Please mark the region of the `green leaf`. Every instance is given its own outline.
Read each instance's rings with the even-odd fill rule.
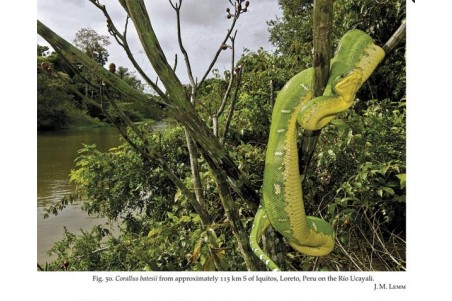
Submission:
[[[395,176],[400,180],[400,184],[401,188],[405,188],[406,184],[406,173],[401,173],[403,174],[399,174]]]
[[[168,218],[169,218],[174,221],[177,222],[178,222],[179,218],[172,213],[171,212],[167,212],[167,214]]]
[[[387,164],[389,165],[386,165],[382,167],[378,170],[379,173],[384,176],[391,167],[391,164]]]
[[[377,194],[381,197],[383,197],[383,194],[386,193],[392,196],[393,195],[395,194],[394,190],[392,188],[388,187],[382,187],[377,190]]]
[[[386,192],[387,193],[392,196],[393,195],[395,194],[394,190],[392,188],[388,187],[382,187],[382,190]]]
[[[334,119],[330,122],[338,129],[338,131],[344,132],[348,127],[348,126],[343,119]]]
[[[149,231],[148,236],[149,238],[153,237],[161,233],[162,232],[162,228],[153,228]]]
[[[187,223],[191,221],[191,217],[189,216],[183,216],[179,219],[180,222],[184,222]]]
[[[327,211],[329,215],[334,215],[334,214],[336,210],[336,204],[332,203],[328,205]]]
[[[196,243],[193,250],[192,254],[191,259],[190,259],[192,263],[196,261],[198,258],[200,254],[202,245],[203,245],[203,241],[202,236]]]
[[[342,205],[344,207],[348,207],[348,203],[349,201],[353,201],[356,199],[352,197],[346,197],[339,200],[340,205]]]
[[[210,255],[206,261],[203,265],[202,270],[205,271],[215,271],[215,262],[213,256],[214,255]]]
[[[182,194],[182,193],[179,188],[174,196],[174,202],[176,203],[179,199]]]
[[[334,159],[336,159],[336,155],[334,151],[331,149],[330,149],[327,151],[331,158],[332,157]]]

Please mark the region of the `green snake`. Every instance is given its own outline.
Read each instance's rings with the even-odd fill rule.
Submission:
[[[313,69],[309,68],[297,74],[287,82],[278,95],[273,109],[269,139],[266,152],[262,197],[261,203],[254,219],[250,235],[250,246],[253,251],[265,264],[267,269],[276,271],[280,269],[261,248],[258,243],[261,236],[270,225],[285,238],[290,246],[295,250],[310,256],[323,256],[328,254],[334,249],[334,231],[332,226],[327,222],[319,218],[311,216],[306,216],[301,187],[302,177],[299,173],[298,159],[297,136],[298,125],[307,130],[317,130],[328,124],[337,114],[346,110],[352,105],[357,91],[369,77],[384,57],[384,50],[375,44],[372,38],[362,31],[355,29],[346,33],[341,39],[330,65],[330,76],[322,96],[312,99],[312,87]]]

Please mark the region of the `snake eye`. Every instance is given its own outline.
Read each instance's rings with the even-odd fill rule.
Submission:
[[[336,81],[340,81],[345,78],[346,74],[345,76],[345,73],[340,73],[338,76],[337,74]]]

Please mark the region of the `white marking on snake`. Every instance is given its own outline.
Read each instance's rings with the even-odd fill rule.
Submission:
[[[263,258],[263,254],[262,254],[259,256],[260,260],[264,259]]]
[[[274,193],[277,195],[279,195],[281,192],[281,185],[279,184],[274,184],[274,189],[275,189]]]
[[[291,110],[283,109],[282,108],[281,112],[287,114],[287,113],[291,113]]]
[[[275,155],[278,156],[282,156],[283,154],[283,152],[279,151],[275,152]]]
[[[283,133],[285,130],[283,127],[282,129],[278,129],[277,132],[279,133]]]
[[[312,226],[313,227],[315,231],[317,231],[317,227],[315,223],[313,222],[311,222]]]
[[[305,89],[305,90],[309,90],[309,89],[305,84],[301,84],[301,87]]]
[[[269,264],[269,260],[268,259],[265,261],[265,265],[268,265]]]

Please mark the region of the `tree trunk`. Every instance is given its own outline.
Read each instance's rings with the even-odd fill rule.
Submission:
[[[333,27],[333,0],[314,0],[313,25],[313,44],[314,48],[313,59],[313,64],[314,72],[312,84],[313,93],[313,97],[317,97],[322,95],[328,80],[330,67],[330,61],[332,57],[332,47],[331,42]],[[318,139],[320,135],[321,130],[313,131],[304,130],[299,152],[299,158],[300,174],[304,175],[310,162]]]

